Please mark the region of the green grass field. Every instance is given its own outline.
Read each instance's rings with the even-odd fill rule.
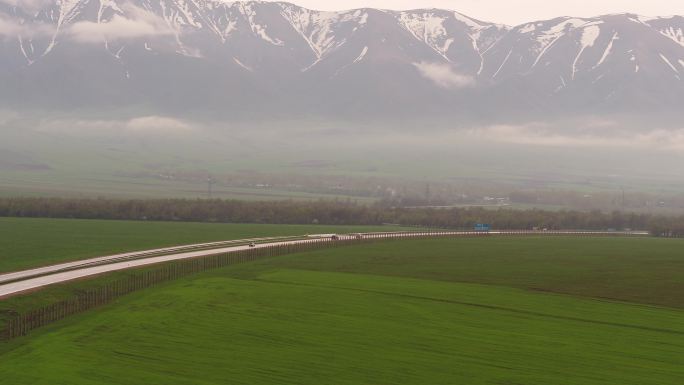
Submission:
[[[237,267],[234,271],[249,277],[249,269],[278,268],[369,274],[514,287],[531,291],[560,293],[581,296],[684,308],[684,240],[648,238],[587,238],[557,237],[499,238],[416,240],[384,243],[356,248],[351,252],[347,249],[333,250],[322,253],[281,258],[255,265]]]
[[[123,252],[197,243],[257,237],[274,236],[301,235],[309,233],[336,233],[387,230],[392,227],[371,227],[275,225],[225,224],[163,222],[148,222],[92,220],[37,219],[23,218],[0,218],[0,272],[14,271],[38,266]]]
[[[684,268],[683,241],[658,239],[491,238],[397,241],[311,252],[215,270],[129,295],[108,306],[67,319],[0,347],[0,373],[4,384],[360,384],[573,384],[680,385],[684,376]]]

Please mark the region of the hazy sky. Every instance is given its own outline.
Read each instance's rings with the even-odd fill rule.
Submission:
[[[510,24],[521,24],[529,21],[552,18],[559,16],[594,16],[602,14],[630,12],[648,16],[684,15],[684,0],[511,0],[289,0],[289,1],[308,8],[322,10],[338,10],[365,7],[397,9],[430,8],[430,7],[452,9],[481,20]]]

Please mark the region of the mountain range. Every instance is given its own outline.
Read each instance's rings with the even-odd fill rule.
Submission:
[[[679,121],[684,99],[684,16],[645,17],[628,13],[584,18],[563,17],[510,26],[477,20],[454,11],[435,9],[400,11],[361,9],[338,12],[315,11],[284,2],[196,0],[0,0],[0,103],[10,109],[89,113],[96,111],[199,116],[224,119],[289,118],[315,117],[348,119],[431,118],[447,121],[502,121],[512,119],[542,119],[575,116],[647,114]]]

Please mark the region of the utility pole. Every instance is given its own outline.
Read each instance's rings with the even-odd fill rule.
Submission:
[[[213,195],[213,190],[212,192],[213,186],[216,182],[211,176],[208,176],[207,181],[207,188],[208,198],[211,199],[212,199]]]

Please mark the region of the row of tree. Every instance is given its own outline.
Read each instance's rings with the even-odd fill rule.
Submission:
[[[411,226],[468,229],[479,223],[486,223],[500,229],[530,229],[537,228],[560,229],[615,230],[632,229],[650,230],[655,236],[684,236],[684,216],[673,217],[631,213],[617,211],[609,213],[598,211],[559,211],[470,208],[409,208],[387,207],[380,205],[364,205],[341,201],[316,201],[310,202],[288,201],[260,201],[161,199],[141,200],[42,198],[0,198],[0,216],[96,219],[172,221],[291,224],[374,225],[390,223]]]

